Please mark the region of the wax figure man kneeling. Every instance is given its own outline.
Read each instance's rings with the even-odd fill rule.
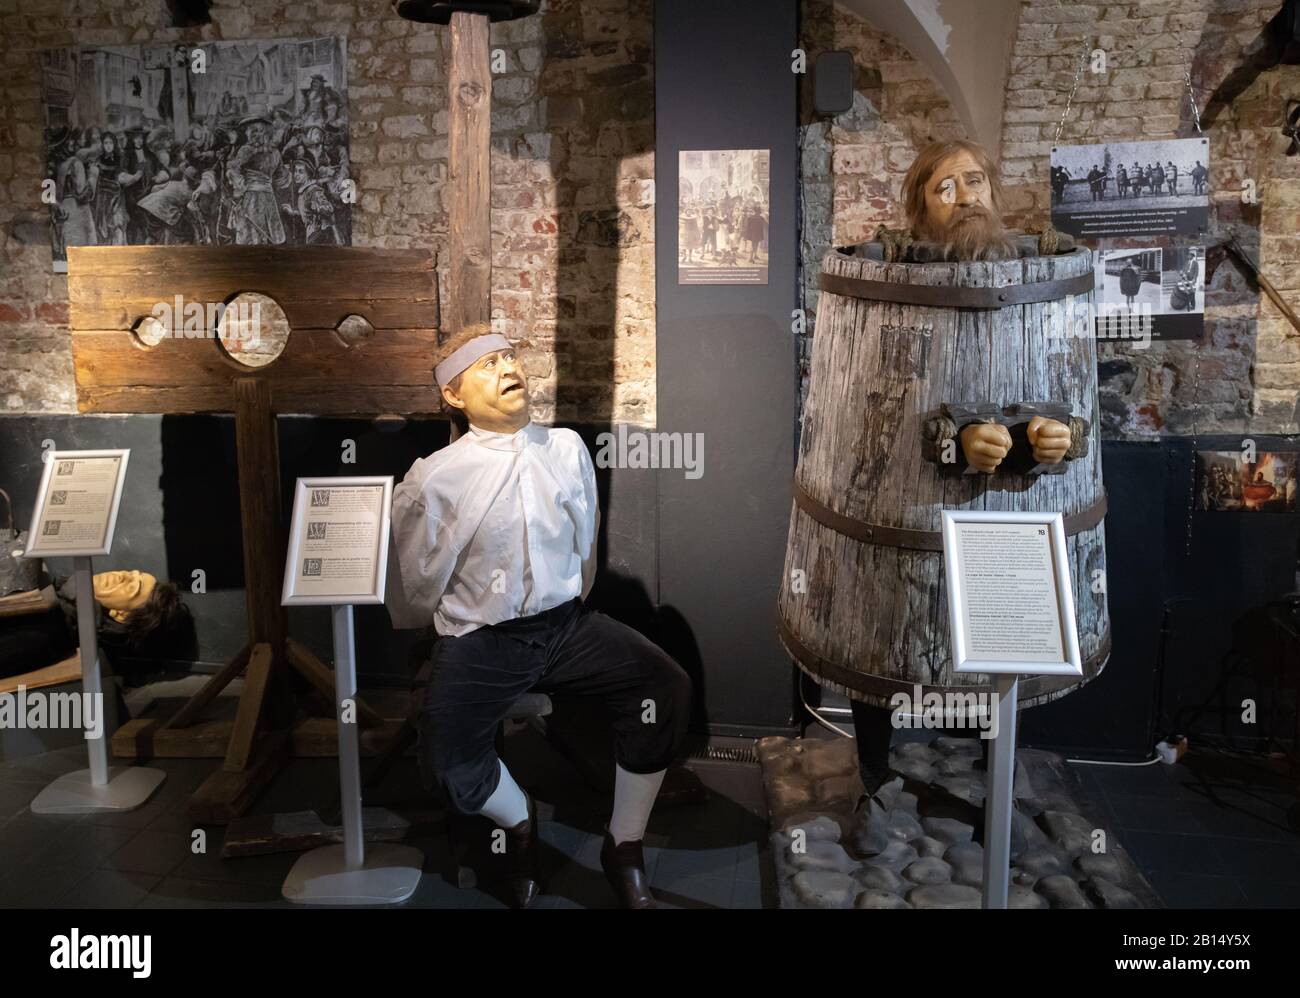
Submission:
[[[691,694],[690,679],[675,661],[640,633],[584,604],[595,577],[599,507],[593,462],[583,441],[573,430],[544,427],[530,421],[527,379],[508,341],[481,324],[463,329],[447,343],[434,373],[444,402],[467,417],[469,431],[448,446],[416,462],[393,494],[392,526],[396,571],[390,570],[388,607],[396,627],[435,626],[439,636],[419,721],[421,761],[460,813],[485,815],[506,831],[517,906],[526,906],[540,893],[535,806],[495,753],[495,732],[512,705],[526,691],[601,697],[614,719],[616,769],[613,811],[604,838],[600,861],[613,890],[628,908],[655,907],[644,869],[642,838],[666,769],[684,743]]]
[[[1006,230],[1002,215],[1002,190],[998,166],[982,147],[966,140],[936,141],[921,151],[904,177],[902,192],[908,226],[905,230],[881,226],[876,232],[884,259],[917,262],[999,260],[1056,253],[1073,248],[1073,239],[1047,225],[1039,234],[1022,234]],[[861,773],[868,797],[889,779],[889,752],[892,730],[891,711],[854,700],[852,706]],[[986,421],[965,426],[958,435],[966,467],[992,475],[1012,450],[1013,440],[1006,426]],[[1025,430],[1035,461],[1055,465],[1064,459],[1072,441],[1069,426],[1057,420],[1035,415]],[[974,728],[953,730],[952,734],[974,733]],[[987,764],[988,740],[981,740]]]

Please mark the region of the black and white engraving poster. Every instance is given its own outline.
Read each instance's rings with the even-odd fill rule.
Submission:
[[[196,46],[114,46],[53,49],[43,52],[43,97],[46,108],[46,167],[55,271],[65,272],[67,245],[258,245],[351,244],[351,212],[356,190],[350,178],[345,38],[322,37],[201,43]]]
[[[769,150],[684,150],[679,152],[679,199],[678,284],[764,284],[768,283]]]
[[[1084,239],[1118,236],[1199,235],[1207,229],[1209,214],[1209,140],[1202,138],[1135,141],[1053,146],[1051,154],[1050,181],[1051,221],[1057,229]]]

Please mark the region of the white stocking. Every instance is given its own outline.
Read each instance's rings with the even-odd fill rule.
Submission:
[[[629,841],[641,840],[644,836],[650,813],[664,778],[666,770],[648,774],[634,774],[616,765],[616,775],[613,811],[609,824],[610,834],[616,845]]]
[[[491,819],[502,829],[511,829],[528,818],[527,797],[514,780],[502,762],[498,760],[500,779],[497,787],[485,803],[480,813]]]

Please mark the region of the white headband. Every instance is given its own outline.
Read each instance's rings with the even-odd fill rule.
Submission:
[[[510,342],[502,335],[497,333],[488,333],[470,339],[435,367],[435,377],[440,389],[486,354],[501,350],[512,349]]]

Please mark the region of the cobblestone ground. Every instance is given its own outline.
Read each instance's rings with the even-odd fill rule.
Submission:
[[[781,907],[796,908],[980,908],[982,901],[983,865],[982,827],[985,778],[979,744],[975,739],[940,736],[929,743],[907,742],[891,751],[892,780],[861,807],[856,807],[862,792],[854,741],[766,738],[757,743],[771,820],[771,843]],[[1010,908],[1160,908],[1162,903],[1110,831],[1087,818],[1074,800],[1073,779],[1061,757],[1034,749],[1017,752],[1012,830]]]

